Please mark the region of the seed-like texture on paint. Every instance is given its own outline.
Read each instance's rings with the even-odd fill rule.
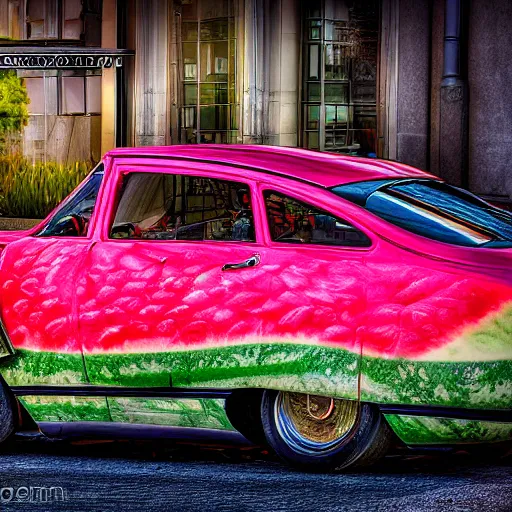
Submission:
[[[363,264],[359,261],[341,260],[333,253],[319,254],[315,260],[298,252],[292,264],[288,254],[263,254],[261,266],[239,272],[221,272],[225,261],[246,259],[254,251],[222,246],[213,255],[199,245],[192,251],[175,249],[170,258],[169,249],[158,244],[117,243],[111,242],[99,244],[85,257],[86,245],[43,245],[37,240],[28,240],[22,258],[11,264],[13,274],[3,282],[2,301],[4,320],[15,348],[69,352],[113,353],[174,350],[184,346],[197,348],[212,341],[218,344],[257,337],[297,337],[367,355],[389,358],[416,358],[454,342],[485,319],[496,314],[512,300],[510,287],[478,277],[407,264]],[[493,338],[508,334],[508,319],[504,328],[496,327]],[[72,315],[73,292],[76,288],[77,321]],[[80,270],[80,264],[86,261],[87,271]]]
[[[410,445],[416,445],[469,444],[483,441],[488,443],[512,440],[512,424],[507,423],[428,417],[424,417],[397,415],[385,415],[386,419],[394,431],[403,442]]]
[[[255,243],[129,240],[36,238],[28,236],[10,244],[2,253],[0,269],[0,301],[2,318],[16,355],[0,362],[0,371],[9,385],[92,385],[147,387],[157,386],[276,389],[382,403],[434,405],[475,408],[510,409],[512,390],[512,287],[503,270],[507,261],[501,252],[496,269],[484,267],[483,257],[468,263],[467,253],[457,261],[457,249],[450,248],[451,263],[406,251],[379,238],[368,250]],[[188,421],[228,428],[214,402],[188,404],[190,415],[174,413],[180,405],[168,401],[111,399],[112,413],[122,421],[175,422]],[[96,402],[25,402],[38,418],[72,417],[81,406],[91,409],[91,418],[103,417]],[[257,253],[261,262],[252,268],[223,272],[224,264],[246,261]],[[426,429],[441,430],[437,423],[429,423]]]

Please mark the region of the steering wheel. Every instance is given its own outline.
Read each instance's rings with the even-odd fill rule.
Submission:
[[[67,236],[85,236],[87,232],[88,219],[81,215],[76,213],[74,213],[61,218],[54,226],[52,230],[54,235]]]
[[[305,243],[305,240],[295,235],[289,230],[284,233],[276,238],[275,241],[282,241],[298,243]]]
[[[111,234],[111,238],[131,238],[138,237],[138,231],[134,224],[126,222],[128,223],[118,224],[112,227]]]

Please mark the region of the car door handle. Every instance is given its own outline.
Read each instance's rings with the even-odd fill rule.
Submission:
[[[226,264],[222,267],[222,271],[235,270],[245,268],[253,267],[259,264],[260,262],[260,256],[259,254],[255,254],[243,262],[239,263],[230,264]]]

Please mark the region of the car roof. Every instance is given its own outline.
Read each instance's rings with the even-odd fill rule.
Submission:
[[[182,145],[147,147],[119,148],[109,151],[106,156],[129,158],[145,157],[195,160],[242,167],[262,171],[308,182],[323,187],[330,187],[355,182],[384,179],[421,178],[440,179],[408,165],[396,162],[378,159],[355,157],[332,153],[278,146],[201,144],[203,145]]]

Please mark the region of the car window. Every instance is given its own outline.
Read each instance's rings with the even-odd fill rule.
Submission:
[[[255,235],[250,190],[247,184],[218,179],[160,173],[131,173],[124,176],[121,195],[111,231],[111,238],[120,238],[158,240],[186,240],[255,241]]]
[[[278,192],[267,190],[264,194],[269,225],[272,241],[284,242],[343,246],[366,247],[371,245],[370,239],[363,233],[348,222],[304,202],[299,201]]]
[[[371,212],[388,221],[411,232],[439,241],[455,245],[476,247],[480,246],[493,247],[512,247],[512,214],[494,207],[469,192],[436,180],[395,180],[389,183],[381,182],[366,182],[363,188],[360,183],[345,185],[334,188],[333,192],[364,207]]]
[[[94,210],[98,193],[104,176],[104,168],[103,164],[99,164],[97,168],[91,173],[73,195],[66,200],[51,219],[37,235],[41,237],[54,236],[66,236],[83,237],[87,236],[89,222]]]

